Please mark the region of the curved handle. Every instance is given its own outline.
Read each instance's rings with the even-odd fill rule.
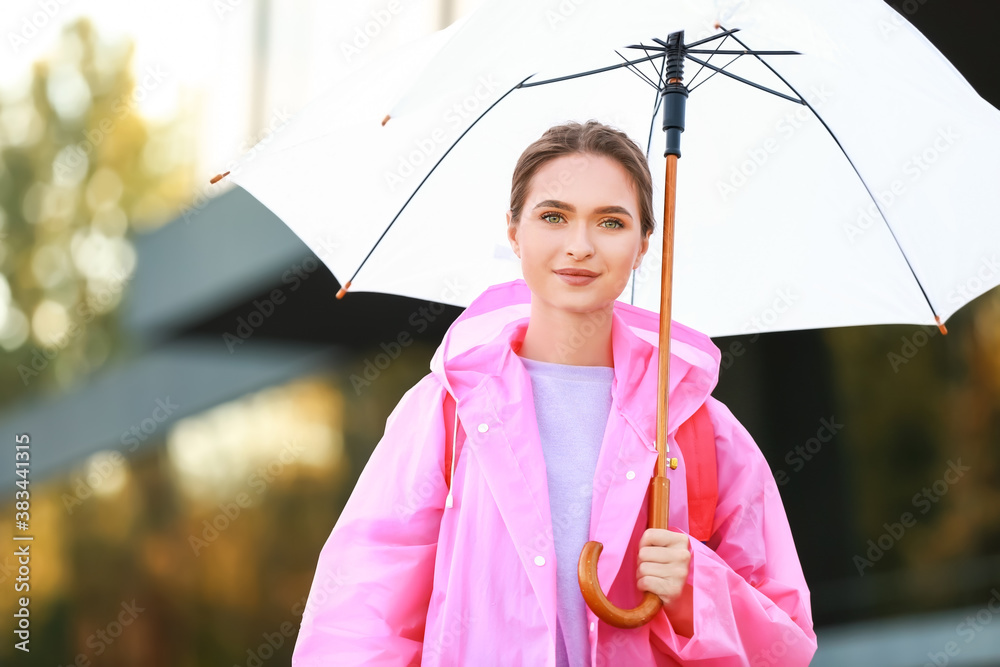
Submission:
[[[587,604],[601,620],[615,627],[622,628],[637,628],[649,622],[662,606],[662,602],[657,594],[646,591],[642,601],[636,608],[625,610],[617,607],[607,599],[599,585],[597,571],[597,562],[603,546],[600,542],[588,541],[582,550],[578,566],[578,575],[583,596]]]
[[[620,609],[610,602],[603,592],[598,579],[597,563],[604,545],[596,541],[588,541],[582,550],[578,564],[578,578],[582,594],[587,604],[601,620],[615,627],[622,628],[637,628],[647,623],[661,610],[662,602],[658,595],[646,591],[641,603],[633,609]],[[661,475],[650,480],[649,519],[648,523],[650,528],[666,528],[668,512],[669,480]]]

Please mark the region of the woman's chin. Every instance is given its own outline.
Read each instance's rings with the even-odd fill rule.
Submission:
[[[550,292],[546,301],[554,307],[558,309],[576,314],[584,314],[603,309],[614,301],[614,297],[609,297],[604,290],[562,288],[557,291]]]

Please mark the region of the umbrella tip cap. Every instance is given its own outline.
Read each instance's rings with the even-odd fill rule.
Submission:
[[[351,285],[351,281],[349,281],[339,289],[336,295],[336,299],[342,299]]]
[[[232,173],[230,171],[226,171],[226,172],[222,174],[218,174],[215,176],[210,180],[210,184],[214,184],[226,176],[230,173]]]
[[[381,124],[383,127],[387,123],[390,118],[390,114],[388,114],[382,119]]]
[[[947,335],[947,329],[941,321],[939,316],[935,315],[935,318],[938,328],[943,335]]]

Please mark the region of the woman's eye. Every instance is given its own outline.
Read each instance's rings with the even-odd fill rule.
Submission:
[[[615,218],[610,218],[602,221],[598,224],[613,229],[625,227],[624,223]],[[551,212],[540,215],[541,219],[551,222],[558,223],[564,218],[560,213]],[[612,223],[609,227],[606,223]]]

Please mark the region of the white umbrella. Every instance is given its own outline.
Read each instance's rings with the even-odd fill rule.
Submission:
[[[501,2],[488,2],[460,26],[391,55],[308,106],[228,175],[288,224],[351,290],[391,293],[465,306],[488,285],[520,277],[520,267],[506,240],[505,221],[512,169],[523,148],[557,122],[596,118],[622,129],[648,149],[655,185],[665,180],[654,89],[626,67],[536,88],[515,86],[623,62],[646,55],[627,46],[684,29],[688,43],[717,32],[717,19],[753,50],[797,50],[803,55],[764,57],[811,105],[811,109],[717,74],[700,87],[710,69],[691,79],[697,67],[689,61],[684,81],[691,87],[678,188],[673,317],[711,336],[869,324],[934,324],[1000,282],[995,255],[1000,248],[1000,163],[1000,112],[986,102],[918,31],[881,0],[760,0],[732,3],[727,13],[706,2]],[[659,226],[640,271],[621,298],[656,312],[659,307]],[[761,61],[745,55],[726,70],[795,96]],[[726,64],[733,56],[716,56],[710,63]],[[721,48],[742,48],[730,37]]]
[[[446,33],[427,38],[368,68],[307,108],[229,175],[274,212],[318,254],[346,289],[392,293],[464,306],[489,285],[521,277],[520,267],[507,242],[505,223],[511,171],[523,148],[556,123],[596,118],[623,130],[647,148],[654,184],[664,182],[664,216],[645,260],[621,298],[661,314],[656,474],[650,485],[650,527],[667,528],[666,392],[671,316],[711,336],[852,325],[906,323],[942,325],[959,307],[1000,282],[998,204],[1000,112],[986,102],[924,37],[882,0],[759,0],[748,2],[648,1],[495,0]],[[589,542],[580,557],[579,576],[584,597],[601,619],[620,627],[636,627],[659,610],[659,597],[649,592],[636,610],[615,609],[603,594],[595,576],[601,544]],[[658,127],[668,128],[667,159],[662,160]],[[685,167],[676,171],[682,130]],[[685,59],[701,69],[683,75]],[[660,99],[667,112],[658,125]]]

